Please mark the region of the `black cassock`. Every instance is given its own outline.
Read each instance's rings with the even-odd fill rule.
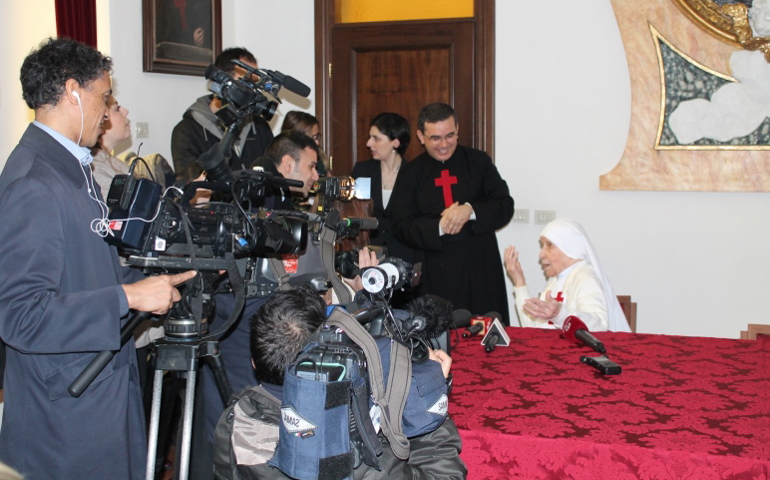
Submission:
[[[493,311],[500,313],[505,324],[509,323],[508,306],[503,267],[495,231],[508,223],[513,216],[514,204],[507,185],[486,153],[472,148],[458,146],[452,157],[444,162],[438,161],[425,152],[406,165],[398,179],[391,199],[394,234],[404,243],[420,250],[423,256],[423,276],[421,282],[421,293],[435,294],[451,301],[456,309],[465,308],[478,315]],[[457,235],[439,235],[439,224],[442,211],[453,202],[470,203],[477,219],[468,221]]]

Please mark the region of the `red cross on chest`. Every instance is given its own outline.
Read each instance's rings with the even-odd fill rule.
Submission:
[[[442,188],[445,207],[446,208],[450,207],[454,202],[452,193],[451,186],[458,183],[457,177],[449,175],[449,170],[441,170],[441,176],[434,180],[436,187]]]
[[[562,302],[564,301],[564,296],[563,298],[562,293],[560,290],[555,298],[556,301],[561,303]]]

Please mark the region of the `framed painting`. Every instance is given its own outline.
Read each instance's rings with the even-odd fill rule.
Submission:
[[[221,51],[221,0],[143,0],[143,71],[148,72],[201,76]]]

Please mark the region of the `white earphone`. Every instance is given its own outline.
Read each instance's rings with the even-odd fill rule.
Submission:
[[[80,104],[81,100],[80,99],[79,92],[77,91],[73,91],[72,93],[75,98],[76,98],[78,103]]]

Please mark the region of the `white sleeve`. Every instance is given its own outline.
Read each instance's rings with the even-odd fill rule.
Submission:
[[[553,328],[547,321],[533,318],[527,315],[523,310],[523,305],[526,299],[530,298],[531,296],[526,285],[519,287],[514,287],[514,294],[517,312],[520,324],[521,327],[538,328]]]
[[[556,318],[551,321],[560,327],[567,317],[573,315],[581,319],[592,332],[608,330],[609,320],[605,296],[602,286],[593,270],[589,268],[576,272],[574,278],[569,279],[569,285],[565,285],[564,297],[566,299]]]

